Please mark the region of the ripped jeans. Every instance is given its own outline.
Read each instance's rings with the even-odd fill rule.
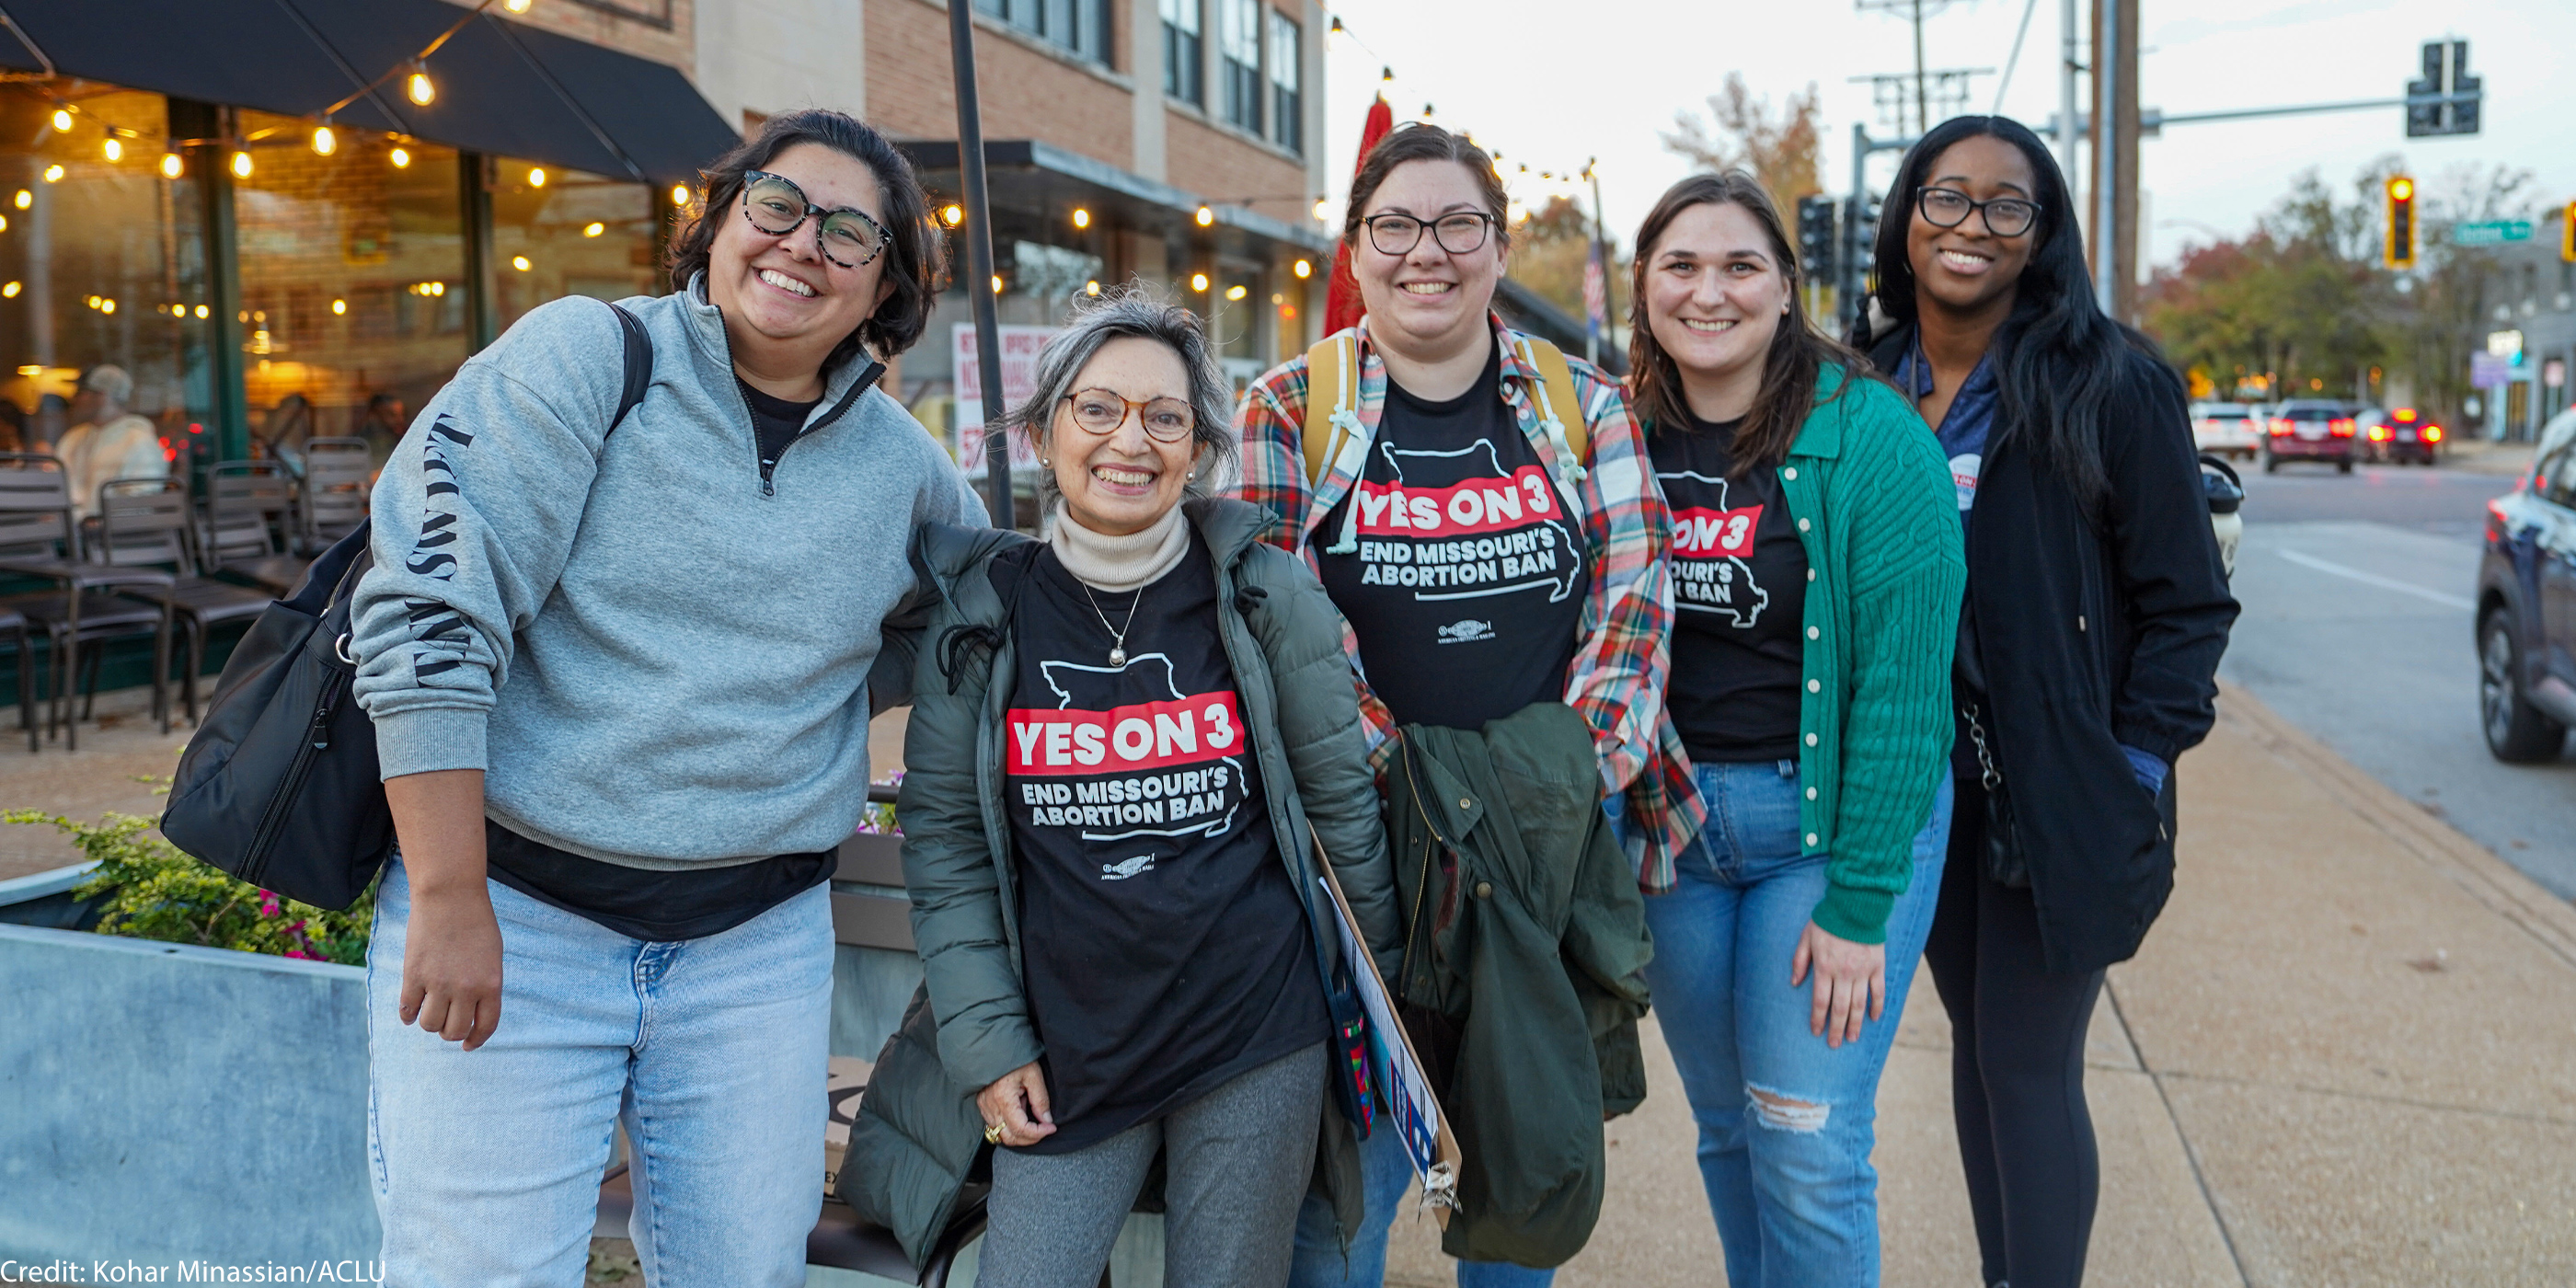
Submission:
[[[1694,774],[1710,818],[1700,843],[1678,857],[1676,890],[1644,901],[1656,952],[1647,970],[1657,1021],[1680,1072],[1699,1132],[1698,1161],[1724,1249],[1731,1288],[1869,1286],[1879,1282],[1879,1241],[1872,1148],[1876,1089],[1936,905],[1951,808],[1950,777],[1944,772],[1931,815],[1913,844],[1913,879],[1889,916],[1886,946],[1887,1002],[1882,1019],[1867,1022],[1858,1041],[1831,1048],[1810,1030],[1812,986],[1790,986],[1794,949],[1826,887],[1826,858],[1800,856],[1798,764],[1785,761],[1698,765]]]

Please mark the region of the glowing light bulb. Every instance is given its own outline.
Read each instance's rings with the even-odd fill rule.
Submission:
[[[0,287],[0,298],[16,299],[22,288],[21,282],[13,280]]]
[[[1198,208],[1195,217],[1197,224],[1202,227],[1212,226],[1215,217],[1212,209],[1204,205]]]
[[[114,163],[120,161],[124,151],[122,141],[111,134],[102,141],[102,153],[107,162]]]
[[[525,272],[531,269],[531,261],[525,256],[514,256],[512,260],[512,266],[515,270]]]
[[[1203,293],[1209,289],[1209,277],[1204,273],[1195,273],[1191,279],[1191,287],[1194,292]]]
[[[184,162],[178,152],[166,152],[159,164],[160,173],[166,178],[175,180],[181,178],[184,172]]]
[[[58,183],[66,174],[65,168],[59,164],[48,165],[42,174],[43,181],[49,183]]]
[[[1086,282],[1085,293],[1089,295],[1096,296],[1101,293],[1100,283],[1095,278]]]
[[[69,133],[73,127],[73,119],[70,111],[65,108],[57,108],[51,115],[52,128],[58,132]]]
[[[388,158],[392,165],[398,168],[407,168],[412,160],[412,156],[407,149],[397,146],[389,150]]]
[[[407,95],[414,104],[422,106],[430,105],[436,98],[436,87],[423,66],[417,64],[407,80]]]
[[[254,167],[250,154],[246,151],[234,151],[230,161],[230,169],[236,177],[246,179],[252,175]]]
[[[112,315],[117,311],[117,303],[113,298],[101,300],[99,308],[103,314]]]
[[[201,304],[196,306],[193,311],[195,318],[202,320],[207,319],[210,315],[209,306]]]
[[[670,194],[673,206],[686,209],[691,203],[691,196],[689,188],[685,185],[673,185]]]
[[[1225,298],[1230,301],[1239,301],[1247,297],[1248,291],[1244,285],[1238,284],[1229,289],[1225,294]]]
[[[1311,277],[1313,270],[1311,261],[1301,258],[1294,262],[1292,269],[1295,276],[1300,279],[1307,279]]]
[[[5,216],[0,216],[0,232],[6,232],[8,227],[8,222]]]
[[[964,213],[959,205],[951,204],[944,207],[941,212],[941,216],[944,222],[951,226],[955,226],[963,222]]]
[[[1329,204],[1327,199],[1319,197],[1313,204],[1313,216],[1318,222],[1328,221],[1328,208]]]
[[[604,234],[605,226],[602,222],[595,221],[586,225],[582,231],[582,235],[587,238],[595,238]]]
[[[542,188],[547,181],[547,175],[542,167],[530,168],[527,178],[530,186]]]
[[[32,192],[26,189],[20,189],[14,194],[13,203],[16,208],[23,210],[28,209],[32,204]]]
[[[327,157],[335,153],[337,148],[336,133],[327,125],[321,125],[313,130],[310,142],[311,149],[318,155]]]
[[[991,276],[991,291],[997,295],[1002,293],[1004,289],[1004,280],[999,274]]]
[[[504,0],[503,7],[509,12],[515,14],[525,14],[532,8],[533,0]]]
[[[1091,220],[1090,212],[1086,209],[1076,208],[1072,213],[1072,222],[1074,227],[1078,229],[1085,229],[1089,227]]]
[[[331,304],[331,312],[336,316],[346,315],[347,305],[345,299],[334,299]]]

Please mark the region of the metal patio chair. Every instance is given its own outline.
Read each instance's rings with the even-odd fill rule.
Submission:
[[[201,571],[242,578],[278,596],[287,595],[300,580],[309,561],[293,553],[300,531],[296,500],[297,482],[279,461],[221,461],[208,468],[204,534],[200,543]]]
[[[67,750],[77,750],[77,721],[89,713],[71,711],[69,695],[85,679],[93,701],[101,653],[92,653],[85,678],[80,666],[83,646],[149,634],[154,639],[153,712],[166,733],[169,722],[167,679],[172,609],[166,597],[156,607],[112,592],[168,590],[172,575],[149,568],[122,566],[85,560],[80,528],[71,508],[68,477],[61,462],[48,454],[0,453],[0,572],[52,581],[57,589],[0,599],[0,607],[20,614],[31,632],[42,630],[48,642],[48,706],[44,736],[50,738],[58,723],[64,728]],[[38,739],[31,727],[31,750]]]
[[[369,479],[375,470],[366,440],[352,437],[311,438],[305,443],[301,506],[305,553],[319,553],[367,518],[369,511]]]
[[[166,567],[173,580],[159,591],[182,629],[180,655],[184,658],[181,691],[188,722],[193,726],[197,717],[197,690],[209,634],[217,627],[254,620],[272,601],[265,593],[201,575],[193,548],[196,535],[191,499],[185,480],[118,480],[102,485],[99,507],[100,538],[93,553],[112,565]],[[159,672],[167,674],[167,658],[160,660]]]

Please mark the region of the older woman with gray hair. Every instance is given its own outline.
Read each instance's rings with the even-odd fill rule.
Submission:
[[[1353,1121],[1367,1102],[1350,1063],[1360,1016],[1318,855],[1329,860],[1367,944],[1390,969],[1398,940],[1390,864],[1335,613],[1305,564],[1262,541],[1266,512],[1203,490],[1235,453],[1227,391],[1197,317],[1131,289],[1087,306],[1039,358],[1036,395],[1010,418],[1041,456],[1050,538],[959,527],[925,528],[913,551],[927,603],[898,813],[925,995],[880,1058],[844,1165],[845,1197],[926,1258],[982,1146],[994,1146],[980,1285],[1092,1288],[1156,1155],[1165,1157],[1166,1283],[1242,1287],[1285,1283],[1299,1202],[1315,1184],[1357,1225],[1360,1191]]]

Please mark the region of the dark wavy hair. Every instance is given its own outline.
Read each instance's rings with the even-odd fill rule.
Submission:
[[[842,112],[810,107],[769,117],[758,134],[733,148],[700,174],[703,200],[670,243],[667,266],[675,288],[685,290],[690,279],[707,268],[715,236],[740,200],[746,171],[764,169],[778,154],[798,144],[815,143],[842,153],[866,166],[882,189],[888,245],[883,253],[884,279],[894,287],[884,302],[827,356],[825,367],[834,367],[864,346],[882,360],[908,350],[923,335],[946,272],[946,239],[932,222],[927,198],[907,157],[877,130]]]
[[[1464,166],[1476,180],[1492,223],[1490,231],[1498,245],[1509,248],[1508,196],[1490,155],[1465,137],[1428,123],[1408,122],[1391,131],[1370,150],[1355,174],[1345,212],[1342,240],[1357,251],[1363,213],[1376,192],[1394,168],[1411,161],[1450,161]]]
[[[1996,337],[1992,354],[1999,395],[1995,444],[2017,443],[2059,477],[2089,511],[2107,491],[2101,441],[2108,405],[2135,364],[2174,380],[2158,346],[2144,334],[2106,315],[2096,300],[2069,187],[2048,148],[2029,128],[2006,116],[1959,116],[1934,127],[1906,153],[1886,200],[1874,245],[1875,299],[1885,317],[1909,325],[1917,320],[1916,282],[1906,248],[1918,192],[1939,155],[1965,138],[1997,137],[2021,151],[2035,176],[2039,213],[2030,260],[2017,280],[2014,307]],[[1867,348],[1869,324],[1865,309],[1854,333],[1855,347]]]
[[[1687,432],[1691,422],[1676,363],[1653,337],[1646,301],[1646,278],[1659,241],[1683,212],[1703,204],[1731,204],[1746,210],[1763,229],[1772,257],[1788,282],[1789,307],[1764,357],[1764,372],[1758,391],[1731,444],[1729,478],[1740,478],[1755,467],[1775,467],[1784,461],[1815,402],[1821,367],[1830,361],[1847,373],[1831,397],[1838,397],[1868,369],[1866,360],[1823,332],[1808,317],[1800,291],[1805,271],[1770,194],[1754,177],[1740,170],[1686,177],[1667,190],[1647,214],[1632,243],[1630,378],[1632,408],[1650,433]]]

